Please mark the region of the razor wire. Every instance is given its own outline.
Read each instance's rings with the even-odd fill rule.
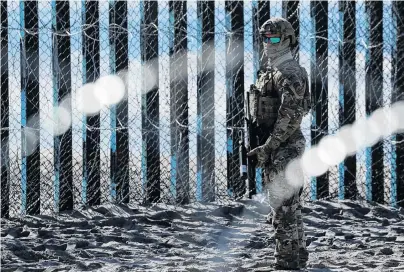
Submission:
[[[308,73],[313,100],[312,110],[306,117],[301,127],[306,139],[306,148],[318,144],[323,136],[335,134],[341,126],[366,117],[377,108],[387,106],[397,100],[400,80],[396,57],[401,4],[390,1],[338,1],[288,1],[84,1],[2,1],[1,6],[1,86],[2,213],[7,212],[12,216],[40,213],[45,214],[61,210],[105,203],[155,203],[179,204],[212,202],[224,203],[248,196],[250,188],[240,177],[238,153],[238,131],[244,129],[244,94],[257,78],[257,72],[265,63],[257,33],[264,20],[276,16],[287,17],[294,26],[298,26],[296,57]],[[321,177],[305,177],[304,200],[310,200],[333,197],[363,199],[396,205],[401,175],[396,174],[402,156],[398,149],[400,135],[390,135],[371,147],[365,148],[338,165],[333,166]],[[254,194],[262,193],[262,181],[258,170]],[[347,183],[351,169],[354,182]],[[347,95],[345,89],[353,90],[354,95]]]

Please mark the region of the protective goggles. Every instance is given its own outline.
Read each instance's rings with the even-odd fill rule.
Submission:
[[[282,38],[278,36],[276,37],[269,34],[264,34],[263,36],[262,34],[263,42],[265,43],[276,44],[280,43],[281,39]]]

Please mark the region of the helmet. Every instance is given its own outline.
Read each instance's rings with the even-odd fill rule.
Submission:
[[[291,45],[295,44],[296,40],[295,31],[290,22],[289,23],[286,19],[279,17],[273,17],[265,22],[261,27],[259,30],[260,35],[269,34],[278,34],[282,35],[281,40],[284,40],[289,37],[291,38]]]

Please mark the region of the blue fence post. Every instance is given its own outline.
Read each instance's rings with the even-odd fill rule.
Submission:
[[[244,24],[243,1],[225,1],[226,21],[229,23],[227,28],[231,31],[226,37],[226,79],[227,95],[226,99],[227,103],[227,137],[228,141],[227,162],[227,188],[232,193],[232,197],[239,198],[245,194],[246,190],[246,183],[240,177],[239,139],[238,129],[244,128],[244,39]]]
[[[366,8],[367,18],[369,22],[369,39],[368,52],[369,56],[366,60],[366,92],[365,96],[366,102],[366,115],[368,116],[374,111],[383,105],[383,1],[371,1],[366,3]],[[367,179],[368,189],[367,195],[370,200],[380,203],[384,203],[384,167],[383,158],[384,154],[383,143],[384,142],[380,141],[373,146],[367,148],[366,158],[368,163],[367,172],[369,174]]]
[[[1,31],[0,36],[1,40],[0,49],[0,74],[1,78],[0,82],[1,90],[1,106],[1,124],[0,145],[1,175],[1,218],[9,218],[10,198],[9,192],[10,186],[10,175],[9,171],[10,167],[9,158],[9,141],[8,143],[9,135],[9,82],[8,59],[8,24],[7,1],[2,1],[0,5],[1,27]]]
[[[328,2],[324,1],[313,1],[311,4],[311,14],[314,25],[315,40],[314,43],[314,53],[313,60],[311,63],[311,84],[312,100],[315,104],[313,110],[313,119],[311,137],[313,146],[318,144],[320,142],[321,138],[328,134]],[[326,173],[311,180],[315,183],[315,199],[321,199],[329,196],[329,174],[327,171]]]
[[[99,205],[101,201],[100,174],[100,116],[98,112],[97,114],[85,117],[84,130],[84,141],[83,145],[84,159],[84,178],[85,198],[87,205]],[[84,83],[89,83],[94,82],[100,77],[100,66],[99,25],[99,2],[91,0],[83,3],[85,9],[83,21],[85,28],[83,31],[83,61]]]
[[[144,72],[142,86],[143,86],[142,95],[142,130],[143,152],[142,156],[143,162],[144,183],[146,192],[146,200],[149,202],[158,202],[160,199],[160,161],[159,120],[159,96],[158,75],[159,71],[158,60],[158,1],[142,1],[141,17],[141,59]],[[152,86],[147,82],[151,76],[157,79],[156,83]],[[148,72],[153,73],[153,75],[148,74]]]
[[[110,127],[111,131],[110,146],[110,189],[109,196],[112,201],[119,202],[117,195],[116,173],[118,169],[116,163],[117,165],[117,158],[116,154],[117,150],[117,123],[116,116],[117,112],[116,105],[110,105]],[[110,55],[110,71],[112,74],[116,74],[116,51],[117,47],[116,42],[116,36],[119,29],[115,27],[116,21],[116,0],[109,0],[109,28],[108,35],[109,33]]]
[[[395,49],[393,53],[393,73],[392,77],[394,85],[393,88],[393,102],[401,101],[404,100],[404,75],[402,69],[402,64],[404,61],[404,21],[401,19],[404,18],[404,2],[398,1],[393,1],[393,17],[395,25]],[[392,188],[393,191],[392,196],[393,203],[395,202],[397,206],[404,207],[404,133],[397,133],[393,138],[393,150],[395,150],[392,163],[395,167],[396,172],[394,173]]]
[[[170,33],[172,33],[170,44],[170,112],[171,134],[171,191],[173,196],[176,200],[176,203],[185,204],[189,202],[189,155],[188,100],[188,70],[187,47],[187,1],[169,1],[170,17]]]
[[[254,0],[252,4],[253,12],[253,47],[254,69],[254,83],[258,77],[259,70],[264,69],[267,63],[267,59],[264,53],[261,39],[259,35],[259,29],[264,22],[270,18],[270,1],[256,1]],[[252,167],[251,169],[255,169],[255,173],[248,173],[248,177],[255,177],[253,178],[249,178],[248,182],[249,192],[249,196],[250,198],[254,195],[262,192],[262,173],[261,168]]]
[[[39,98],[39,39],[37,31],[38,27],[38,1],[25,1],[20,3],[21,7],[21,27],[28,30],[32,30],[33,32],[22,30],[21,49],[21,83],[22,87],[21,104],[21,124],[24,129],[22,135],[22,144],[24,153],[22,163],[23,167],[22,171],[23,207],[28,215],[35,215],[40,213],[40,145],[39,138],[40,134],[39,130],[40,126],[39,119],[39,107],[40,103]],[[37,139],[37,143],[32,143],[32,139]]]
[[[354,123],[356,112],[356,80],[355,76],[356,68],[355,64],[356,56],[356,5],[355,1],[339,1],[340,21],[340,30],[342,43],[339,47],[339,84],[340,88],[339,99],[339,116],[340,126]],[[339,189],[338,191],[340,199],[354,199],[357,197],[356,176],[356,153],[346,158],[339,166]]]
[[[215,1],[198,1],[197,6],[198,11],[197,15],[201,29],[201,45],[199,49],[197,84],[197,117],[198,121],[197,146],[197,192],[197,196],[202,202],[215,201],[215,157],[214,100],[214,72],[212,67],[215,62],[214,50],[214,29],[215,25],[214,18]]]
[[[116,200],[119,203],[129,203],[129,145],[128,122],[128,99],[126,94],[121,101],[115,105],[111,105],[111,128],[112,132],[111,141],[111,186],[115,186]],[[128,33],[126,30],[128,26],[127,1],[119,0],[110,2],[110,26],[109,30],[111,54],[111,73],[120,75],[125,82],[125,87],[127,90],[126,74],[127,74],[129,62],[128,57]]]
[[[53,48],[53,73],[54,83],[54,106],[58,106],[62,100],[69,99],[69,101],[65,101],[64,106],[71,115],[71,98],[69,98],[71,93],[71,64],[70,35],[68,35],[70,28],[70,24],[69,1],[52,1],[53,13]],[[72,131],[71,126],[64,134],[55,136],[54,140],[55,160],[54,158],[55,180],[55,201],[60,211],[69,210],[73,210],[73,184],[72,161]]]

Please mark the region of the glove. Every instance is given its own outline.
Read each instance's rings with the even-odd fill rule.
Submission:
[[[258,165],[262,167],[263,166],[267,163],[270,158],[271,153],[268,149],[266,145],[261,145],[247,153],[247,156],[251,156],[256,155],[257,157]]]

